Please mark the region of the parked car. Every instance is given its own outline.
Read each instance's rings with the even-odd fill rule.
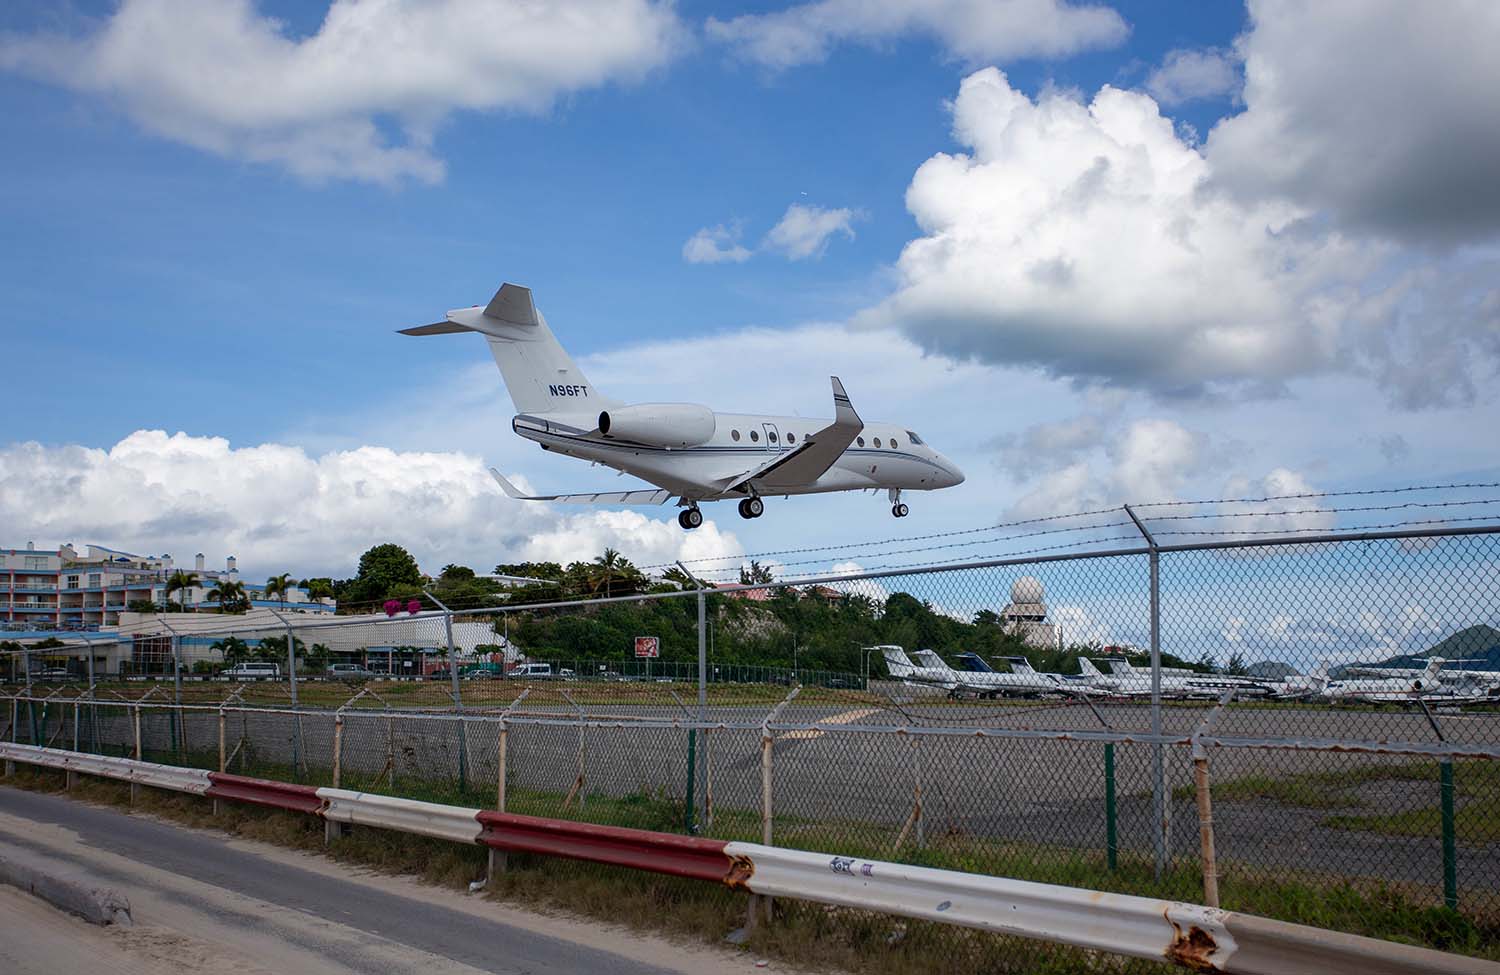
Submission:
[[[375,677],[375,673],[363,665],[352,663],[337,663],[329,665],[326,669],[326,677],[331,680],[360,681],[371,679]]]
[[[71,679],[70,673],[66,667],[50,667],[36,670],[32,672],[33,681],[45,681],[52,682],[67,681]]]
[[[279,680],[281,675],[279,664],[264,662],[241,662],[229,668],[223,672],[224,679],[235,681]]]
[[[555,677],[551,664],[543,663],[527,663],[518,665],[506,673],[507,678],[550,679]]]
[[[490,679],[504,676],[503,665],[492,662],[483,662],[466,665],[460,671],[460,676],[465,679]]]

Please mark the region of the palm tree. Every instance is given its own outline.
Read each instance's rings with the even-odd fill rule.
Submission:
[[[175,570],[167,580],[165,593],[168,604],[170,602],[172,593],[176,591],[187,593],[199,584],[199,577],[197,573],[180,570]]]
[[[250,647],[245,641],[237,637],[231,636],[217,641],[210,645],[210,649],[221,652],[225,664],[231,666],[247,658],[250,654]]]
[[[335,595],[332,585],[324,578],[307,580],[306,585],[307,593],[309,598],[315,600],[332,597]]]
[[[208,601],[220,603],[221,612],[230,613],[243,612],[246,607],[247,598],[244,584],[236,580],[219,579],[211,590],[205,595]]]
[[[280,605],[284,608],[286,595],[291,583],[290,573],[283,573],[269,578],[265,584],[264,594],[268,600],[274,595],[279,598]]]

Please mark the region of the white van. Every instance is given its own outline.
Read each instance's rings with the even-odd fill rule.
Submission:
[[[239,681],[279,680],[281,675],[279,664],[264,662],[241,662],[224,671],[222,675],[226,680]]]
[[[545,663],[528,663],[518,665],[506,673],[505,677],[514,678],[549,679],[554,676],[551,664]]]

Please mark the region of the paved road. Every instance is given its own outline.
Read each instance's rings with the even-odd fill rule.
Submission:
[[[428,975],[487,973],[744,973],[756,970],[752,959],[715,950],[685,947],[585,922],[546,917],[406,879],[351,870],[320,857],[195,830],[52,796],[0,787],[0,846],[16,845],[79,867],[120,889],[129,898],[137,925],[127,929],[97,929],[0,887],[0,916],[22,920],[26,937],[0,941],[0,971],[19,975],[107,969],[122,975],[151,972],[225,975],[389,973],[418,972]]]

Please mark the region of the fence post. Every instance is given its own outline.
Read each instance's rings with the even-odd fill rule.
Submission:
[[[73,710],[73,751],[79,751],[80,704],[75,698]],[[65,788],[70,792],[77,783],[79,775],[69,768],[65,777]]]
[[[335,713],[334,725],[333,748],[331,765],[332,775],[332,787],[336,789],[341,788],[341,764],[342,742],[344,730],[344,721],[343,708]],[[341,824],[330,819],[325,819],[325,845],[331,844],[333,840],[341,835]]]
[[[422,590],[444,613],[445,639],[453,705],[455,712],[460,716],[457,723],[458,731],[458,775],[460,792],[466,790],[467,772],[467,759],[466,728],[461,716],[463,709],[457,659],[453,635],[451,610],[429,591]]]
[[[1456,910],[1458,902],[1457,882],[1454,777],[1451,755],[1439,758],[1440,784],[1440,809],[1442,861],[1445,907]],[[1439,742],[1446,742],[1446,737],[1440,724],[1424,699],[1418,697],[1417,702]]]
[[[1454,769],[1451,757],[1444,757],[1440,764],[1441,818],[1444,896],[1444,903],[1450,909],[1456,910],[1458,905],[1458,892],[1457,888]]]
[[[1124,509],[1146,541],[1149,551],[1151,692],[1151,734],[1159,739],[1162,732],[1160,633],[1159,550],[1154,538],[1141,520],[1127,504]],[[1163,876],[1168,862],[1168,844],[1170,832],[1169,811],[1165,786],[1164,746],[1157,740],[1152,746],[1154,837],[1155,856],[1154,875],[1159,882]]]
[[[16,743],[18,739],[19,707],[18,697],[12,696],[11,705],[11,726],[12,742]],[[7,759],[4,764],[4,775],[8,778],[15,775],[15,764],[13,760]]]
[[[1200,833],[1200,849],[1205,906],[1216,908],[1220,906],[1217,876],[1215,843],[1207,755],[1198,745],[1193,759],[1195,787]]]
[[[770,711],[763,720],[761,728],[761,842],[766,846],[772,845],[773,833],[773,791],[772,757],[774,738],[770,726],[779,716],[782,710],[800,693],[801,685],[793,687],[789,694]],[[751,895],[747,918],[747,928],[754,928],[757,918],[757,896],[761,903],[765,920],[768,924],[772,917],[773,900],[769,895]]]
[[[282,623],[286,632],[288,663],[289,689],[292,710],[294,714],[294,726],[292,742],[292,768],[294,777],[301,762],[302,742],[302,726],[300,713],[298,713],[298,693],[296,671],[295,637],[291,622],[274,610],[267,608]]]
[[[218,771],[222,773],[226,772],[226,731],[227,717],[225,709],[221,707],[218,711]],[[214,798],[212,811],[215,816],[219,815],[220,809],[219,799]]]
[[[1106,858],[1108,871],[1114,872],[1117,868],[1118,845],[1117,826],[1116,780],[1115,771],[1115,743],[1107,742],[1104,747],[1105,798],[1106,806]]]
[[[142,758],[142,745],[140,705],[136,703],[132,708],[133,721],[134,759],[139,762]],[[130,800],[132,805],[137,801],[139,792],[138,784],[133,778],[130,785]]]
[[[507,717],[530,694],[530,688],[526,688],[500,715],[497,754],[497,787],[496,810],[501,813],[506,812],[507,798],[508,727]],[[490,847],[488,854],[486,884],[495,874],[505,872],[508,865],[508,857],[507,852]]]

